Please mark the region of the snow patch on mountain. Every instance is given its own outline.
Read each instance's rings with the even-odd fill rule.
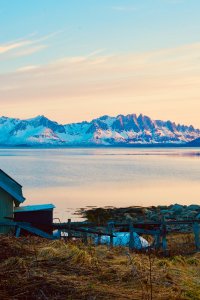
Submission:
[[[168,143],[181,144],[189,142],[200,137],[200,130],[193,127],[192,125],[188,126],[182,125],[169,121],[153,120],[147,116],[141,114],[138,116],[135,114],[130,114],[126,116],[120,115],[112,117],[106,115],[88,122],[84,121],[79,123],[74,123],[62,125],[43,116],[38,116],[34,118],[22,120],[13,118],[3,117],[0,118],[0,144],[9,146],[26,145],[34,146],[35,145],[51,145],[55,146],[66,145],[108,145],[155,144],[164,144]]]

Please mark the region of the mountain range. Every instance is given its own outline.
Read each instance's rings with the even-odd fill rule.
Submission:
[[[192,125],[188,126],[182,125],[169,121],[153,120],[149,117],[141,114],[138,116],[135,114],[130,114],[126,115],[119,115],[115,117],[111,117],[106,115],[95,119],[89,122],[85,121],[78,123],[74,123],[63,125],[49,119],[42,115],[31,119],[27,119],[23,120],[15,118],[4,117],[0,117],[0,145],[4,146],[82,146],[103,145],[107,146],[128,145],[150,145],[183,144],[189,143],[200,138],[200,129],[195,129]]]

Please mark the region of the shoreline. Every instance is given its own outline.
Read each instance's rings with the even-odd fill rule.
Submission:
[[[175,148],[179,149],[180,148],[184,148],[188,149],[193,148],[200,148],[200,145],[177,144],[136,144],[126,145],[122,144],[114,145],[68,145],[60,145],[56,146],[47,144],[48,145],[0,145],[0,149],[69,149],[91,149],[105,149],[110,149],[114,148],[115,149],[117,148],[121,149],[132,148],[141,149],[146,148],[155,149],[159,148],[163,149],[164,148],[168,149]]]
[[[110,220],[114,221],[127,222],[157,222],[163,219],[166,221],[186,221],[191,219],[195,219],[200,220],[200,205],[196,204],[186,205],[176,204],[166,205],[150,206],[146,207],[140,206],[118,207],[99,207],[83,208],[76,210],[75,214],[80,216],[90,222],[97,222],[101,224],[104,224]]]

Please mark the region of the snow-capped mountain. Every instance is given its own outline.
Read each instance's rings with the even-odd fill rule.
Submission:
[[[95,119],[90,122],[72,123],[73,124],[62,125],[50,120],[44,116],[40,116],[30,119],[23,120],[5,117],[0,117],[0,145],[14,146],[21,145],[33,146],[46,145],[58,146],[77,145],[118,145],[147,144],[181,144],[189,142],[200,137],[200,130],[190,126],[180,125],[170,121],[153,120],[147,116],[141,115],[130,114],[128,115],[119,115],[116,117],[105,116]]]
[[[200,138],[196,138],[198,139],[193,140],[187,144],[189,145],[189,146],[200,147]]]

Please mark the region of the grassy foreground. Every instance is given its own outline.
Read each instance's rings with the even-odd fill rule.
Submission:
[[[34,237],[23,237],[17,239],[13,237],[0,237],[0,299],[38,299],[86,299],[90,300],[105,299],[178,299],[189,299],[196,300],[200,299],[200,253],[184,256],[176,255],[166,258],[152,253],[148,254],[129,253],[128,249],[124,248],[118,248],[110,249],[105,246],[86,246],[81,243],[67,243],[61,240],[57,241],[49,241]]]

